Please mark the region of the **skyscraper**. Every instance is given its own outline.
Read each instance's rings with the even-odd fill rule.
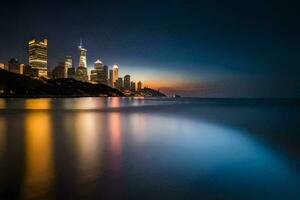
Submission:
[[[72,57],[70,56],[66,56],[65,59],[65,67],[68,68],[72,68]]]
[[[57,66],[53,69],[52,74],[52,79],[66,78],[66,74],[67,76],[66,71],[65,62],[59,62]]]
[[[37,69],[38,71],[38,76],[41,77],[47,77],[47,71],[48,73],[47,64],[47,46],[48,44],[47,39],[39,40],[41,41],[33,39],[28,42],[29,50],[29,64],[32,68],[33,69]]]
[[[132,81],[131,82],[131,90],[132,92],[136,92],[136,83]]]
[[[82,42],[80,42],[80,44],[78,48],[79,52],[79,67],[82,67],[87,68],[87,63],[86,59],[87,55],[87,51],[86,49],[82,47]]]
[[[113,71],[111,68],[109,71],[109,86],[113,87],[114,86],[113,77]]]
[[[130,75],[125,75],[124,78],[124,90],[128,90],[129,92],[130,88]]]
[[[66,78],[75,78],[75,73],[76,71],[74,67],[73,69],[73,64],[72,57],[70,56],[66,56],[65,59],[65,67],[66,73],[65,71],[66,75]]]
[[[114,85],[116,81],[117,81],[119,77],[118,72],[118,66],[116,63],[113,67],[113,74],[112,79],[113,77],[112,81],[113,80],[112,82],[114,87],[116,86]]]
[[[82,47],[82,43],[80,41],[80,44],[78,48],[79,52],[79,65],[76,71],[76,79],[81,81],[86,82],[88,81],[87,64],[86,58],[87,56],[87,50]]]
[[[108,78],[108,68],[105,64],[104,66],[103,63],[98,59],[94,64],[94,70],[91,70],[91,81],[98,83],[107,84]]]
[[[137,84],[137,90],[139,93],[142,89],[142,82],[140,80]]]
[[[123,86],[124,88],[123,84],[123,80],[120,76],[115,82],[115,88],[120,89],[118,90],[123,90]]]

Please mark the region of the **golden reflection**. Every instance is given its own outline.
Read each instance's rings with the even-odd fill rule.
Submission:
[[[120,107],[121,105],[121,99],[118,97],[110,97],[109,100],[109,107],[116,108]]]
[[[101,164],[101,157],[103,145],[102,146],[103,139],[102,141],[103,133],[103,127],[101,127],[102,118],[102,114],[98,114],[93,112],[83,112],[75,116],[76,141],[78,145],[78,157],[79,161],[78,165],[80,178],[83,181],[89,181],[98,178],[100,172]]]
[[[108,117],[109,119],[110,138],[110,144],[113,155],[113,168],[115,172],[115,173],[119,174],[120,172],[120,168],[121,150],[121,117],[119,112],[114,112],[116,113],[110,113]]]
[[[45,196],[48,196],[52,185],[54,181],[54,170],[52,142],[52,134],[50,118],[48,113],[40,112],[30,112],[25,117],[25,128],[26,132],[25,139],[25,173],[24,177],[22,197],[25,199],[29,199],[36,198],[41,199]],[[46,100],[41,102],[47,102]]]
[[[28,109],[50,109],[51,107],[51,102],[50,102],[51,100],[47,98],[42,98],[44,99],[26,99],[25,104],[25,108]]]
[[[0,99],[0,109],[5,109],[6,107],[6,103],[5,99]]]
[[[4,150],[5,152],[6,144],[6,125],[5,118],[1,117],[0,118],[0,160],[2,159],[5,153]]]
[[[75,100],[74,105],[70,105],[69,107],[71,108],[80,109],[91,109],[89,110],[94,109],[103,108],[104,104],[103,106],[103,99],[87,97],[88,98],[82,98],[76,99],[76,102]]]

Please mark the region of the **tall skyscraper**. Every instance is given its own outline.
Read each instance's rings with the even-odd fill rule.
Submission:
[[[120,89],[118,90],[123,90],[124,86],[123,85],[123,80],[120,76],[115,82],[115,88]]]
[[[79,52],[79,67],[83,67],[87,68],[87,63],[86,59],[87,55],[87,51],[86,49],[82,47],[82,42],[80,42],[80,44],[78,48]]]
[[[71,56],[66,56],[65,59],[65,78],[74,78],[75,76],[75,71],[76,71],[74,67],[73,69],[73,65],[72,58]]]
[[[39,40],[41,41],[33,39],[28,42],[29,50],[29,64],[32,68],[33,69],[37,69],[38,71],[38,76],[41,77],[47,77],[48,68],[47,63],[47,46],[48,44],[47,39]]]
[[[115,87],[115,83],[118,79],[119,77],[118,70],[118,66],[116,63],[113,67],[113,78],[112,76],[113,80],[112,82],[114,87]]]
[[[130,88],[130,75],[125,75],[124,78],[124,90],[128,90],[129,92]]]
[[[109,71],[109,86],[113,87],[114,86],[113,77],[113,71],[111,68]]]
[[[66,56],[65,59],[65,67],[68,68],[72,68],[72,57],[70,56]]]
[[[136,91],[136,83],[132,81],[131,82],[131,91],[134,92]]]
[[[137,90],[139,93],[142,89],[142,82],[140,80],[137,84]]]
[[[80,81],[87,82],[88,80],[87,63],[86,59],[87,55],[87,50],[82,47],[82,43],[80,41],[80,44],[78,48],[79,52],[79,65],[76,71],[76,79]]]

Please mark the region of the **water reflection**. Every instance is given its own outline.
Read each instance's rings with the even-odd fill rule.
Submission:
[[[296,158],[287,156],[286,152],[271,148],[274,143],[268,136],[276,137],[279,131],[283,131],[285,138],[298,135],[298,121],[290,119],[281,123],[278,132],[271,131],[257,121],[267,119],[273,126],[274,115],[287,116],[293,111],[299,115],[295,108],[273,112],[268,109],[261,109],[259,113],[251,107],[226,107],[221,110],[219,106],[197,106],[189,104],[179,104],[173,107],[164,107],[167,103],[154,100],[147,104],[144,99],[102,98],[81,98],[79,99],[55,99],[13,100],[6,104],[5,112],[0,112],[0,160],[4,165],[0,167],[0,190],[4,184],[7,197],[30,199],[113,199],[123,198],[134,199],[246,199],[293,199],[299,199],[300,176]],[[156,109],[143,109],[145,105],[161,105]],[[14,109],[16,105],[20,108],[16,113]],[[97,109],[102,107],[115,109]],[[129,105],[130,109],[121,108]],[[134,106],[142,106],[135,110]],[[278,146],[285,142],[281,141]]]
[[[25,171],[23,185],[23,191],[22,193],[23,199],[42,198],[49,197],[49,193],[52,188],[53,190],[54,172],[53,160],[52,141],[52,133],[50,117],[48,113],[42,112],[31,112],[26,115],[25,120],[25,163]],[[39,109],[48,107],[46,101],[32,101],[25,104],[30,107],[30,109],[34,107]]]
[[[1,164],[5,153],[6,145],[6,122],[4,117],[0,117],[0,162]]]
[[[100,114],[98,114],[91,112],[87,113],[80,113],[75,116],[75,129],[76,139],[78,154],[78,166],[79,170],[80,180],[84,182],[88,182],[97,179],[101,171],[101,157],[103,146],[103,139],[102,141],[103,133],[103,129],[102,124],[103,116]]]
[[[112,166],[114,171],[114,175],[119,176],[120,172],[120,168],[121,150],[121,118],[120,113],[109,113],[108,116],[109,121],[108,122],[109,127],[110,145],[112,153]]]
[[[6,108],[6,100],[4,99],[0,99],[0,109],[2,109]]]
[[[27,99],[25,102],[25,109],[30,109],[28,110],[35,109],[33,110],[49,109],[51,108],[51,99],[41,98],[43,99]]]

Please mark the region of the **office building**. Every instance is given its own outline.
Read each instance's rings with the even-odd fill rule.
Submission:
[[[113,67],[112,79],[113,87],[117,87],[114,85],[116,81],[117,81],[119,77],[118,70],[118,65],[115,64]]]
[[[65,59],[65,67],[68,68],[72,68],[73,67],[72,62],[72,57],[70,56],[66,56]]]
[[[136,83],[132,81],[131,82],[131,92],[136,92]]]
[[[47,61],[47,49],[48,43],[47,39],[39,40],[41,41],[33,39],[28,42],[29,52],[29,64],[32,68],[33,69],[37,69],[38,71],[38,76],[41,77],[47,77],[48,68]]]
[[[83,67],[78,67],[76,70],[76,76],[75,74],[76,80],[78,80],[84,82],[88,82],[88,73],[87,68]]]
[[[137,91],[140,92],[141,92],[142,88],[142,82],[140,80],[137,84]]]
[[[104,66],[100,60],[97,60],[94,64],[94,70],[91,70],[91,74],[90,78],[92,82],[104,84],[106,84],[107,86],[108,82],[108,68],[105,64]]]
[[[124,90],[128,90],[129,92],[130,88],[130,75],[125,75],[124,78]]]
[[[82,47],[82,43],[81,43],[78,48],[79,52],[79,65],[77,69],[76,70],[76,76],[75,76],[77,80],[85,82],[89,81],[88,80],[87,62],[86,60],[87,54],[87,50]]]
[[[109,79],[108,83],[109,81],[109,86],[113,87],[114,83],[113,85],[113,71],[111,68],[109,71]]]
[[[120,90],[123,90],[123,79],[120,77],[115,81],[114,86],[114,87]]]
[[[86,60],[87,56],[87,50],[81,46],[83,45],[81,43],[78,48],[79,52],[79,67],[82,67],[87,68],[87,58]]]
[[[8,62],[8,70],[11,72],[19,74],[23,74],[23,70],[24,64],[19,64],[18,60],[15,58],[11,58]]]
[[[65,62],[60,62],[59,61],[58,66],[55,67],[52,72],[52,79],[66,78],[67,74],[66,73]]]

